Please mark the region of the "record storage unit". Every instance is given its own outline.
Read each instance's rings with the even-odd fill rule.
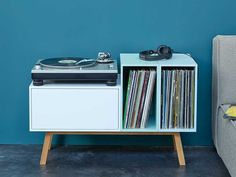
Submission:
[[[185,161],[180,132],[196,132],[197,128],[197,85],[198,67],[196,62],[190,56],[183,54],[174,54],[170,60],[150,61],[139,60],[139,54],[121,54],[120,59],[121,73],[118,81],[117,86],[111,87],[101,84],[48,84],[38,87],[31,84],[29,88],[30,114],[30,131],[45,132],[44,141],[40,161],[40,165],[46,165],[48,154],[52,144],[53,135],[69,135],[73,134],[82,135],[156,135],[172,136],[174,148],[177,154],[180,167],[185,165]],[[129,73],[134,70],[139,70],[143,71],[150,70],[154,71],[149,76],[145,98],[145,101],[149,92],[153,90],[153,95],[149,96],[152,100],[146,109],[149,114],[145,114],[147,119],[145,126],[141,128],[133,127],[124,127],[126,116],[124,113],[124,109],[127,103],[127,89],[129,81]],[[181,96],[186,95],[184,89],[180,91],[177,86],[173,87],[174,82],[168,81],[173,77],[163,77],[166,75],[176,76],[173,78],[178,78],[178,74],[172,74],[177,72],[189,71],[186,73],[195,73],[187,75],[182,74],[179,81],[184,79],[184,83],[188,83],[186,89],[191,87],[190,98]],[[168,106],[163,108],[163,103],[168,103],[167,105],[174,105],[172,113],[176,118],[181,117],[186,117],[185,114],[190,116],[191,120],[182,124],[174,118],[170,120],[171,115]],[[88,104],[97,109],[87,114]],[[177,98],[175,92],[180,94],[181,99],[176,102]],[[169,95],[163,93],[170,88],[172,89]],[[180,103],[185,102],[180,107],[172,102]],[[148,91],[149,80],[153,87]],[[135,104],[142,105],[138,101],[134,101]],[[164,88],[164,78],[165,78],[167,83]],[[168,98],[169,101],[164,101],[163,98]],[[174,121],[175,127],[170,127]],[[169,98],[174,98],[171,103]],[[77,106],[82,107],[82,109],[77,109]],[[143,119],[144,111],[142,111],[142,120]],[[139,94],[141,100],[143,94]],[[180,114],[177,110],[182,110]],[[134,120],[132,115],[130,120]],[[180,124],[180,128],[175,126]],[[162,119],[164,117],[169,119]],[[182,127],[184,124],[185,128]]]
[[[197,64],[193,59],[193,58],[188,55],[184,54],[173,54],[173,56],[170,60],[148,61],[140,60],[138,54],[124,54],[126,53],[120,55],[121,69],[121,89],[122,91],[121,95],[122,113],[121,112],[122,118],[121,122],[120,128],[121,126],[122,131],[129,131],[134,132],[132,131],[143,132],[196,132],[197,126],[197,84],[198,68]],[[164,128],[161,126],[163,117],[162,109],[163,103],[163,70],[186,70],[194,72],[193,87],[192,92],[193,98],[191,106],[190,105],[186,105],[182,108],[184,112],[188,108],[186,107],[191,107],[192,121],[192,127],[172,127]],[[126,105],[127,86],[129,78],[129,72],[132,70],[146,70],[151,69],[156,71],[156,82],[155,82],[153,98],[151,105],[151,108],[149,116],[149,120],[145,128],[128,128],[124,127],[125,115],[124,116],[125,103]]]

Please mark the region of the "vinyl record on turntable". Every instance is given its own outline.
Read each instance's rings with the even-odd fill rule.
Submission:
[[[50,58],[42,60],[41,60],[39,64],[42,66],[51,68],[66,69],[81,68],[86,67],[90,67],[96,65],[96,60],[94,59],[83,58],[75,57],[63,57],[59,58]]]

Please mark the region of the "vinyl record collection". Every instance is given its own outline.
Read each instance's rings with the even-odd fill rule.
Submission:
[[[195,71],[190,69],[171,69],[165,68],[167,69],[162,70],[162,97],[161,120],[161,129],[176,128],[194,128],[194,103],[195,103],[194,99],[195,95],[194,96],[195,90]]]
[[[124,128],[145,128],[147,125],[150,112],[150,109],[153,96],[156,77],[156,71],[151,69],[149,70],[139,69],[141,70],[131,70],[129,71],[129,75],[127,89],[125,102],[124,113]]]

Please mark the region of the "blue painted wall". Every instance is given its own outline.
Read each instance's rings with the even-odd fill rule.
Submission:
[[[206,0],[121,0],[117,1],[113,0],[12,0],[0,0],[0,112],[0,143],[21,143],[25,144],[32,143],[42,143],[43,134],[37,133],[29,133],[28,128],[28,86],[30,82],[30,72],[31,68],[37,59],[58,56],[80,56],[95,57],[99,51],[103,50],[111,52],[115,58],[119,59],[119,53],[124,52],[138,52],[144,49],[151,49],[160,44],[168,44],[178,51],[187,52],[191,53],[199,65],[198,119],[198,133],[183,134],[183,141],[185,145],[212,145],[211,136],[211,42],[213,37],[218,34],[235,34],[236,28],[236,13],[235,8],[236,4],[236,0]],[[115,137],[107,136],[69,136],[67,137],[60,137],[55,140],[59,143],[98,144],[157,144],[160,139],[165,144],[170,143],[170,139],[161,137],[125,137],[119,136]]]

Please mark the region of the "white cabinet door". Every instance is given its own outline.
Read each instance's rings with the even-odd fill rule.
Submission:
[[[119,130],[119,89],[115,88],[114,89],[96,88],[52,88],[47,89],[31,89],[30,102],[30,114],[31,119],[30,124],[30,131],[79,131],[114,130]]]

